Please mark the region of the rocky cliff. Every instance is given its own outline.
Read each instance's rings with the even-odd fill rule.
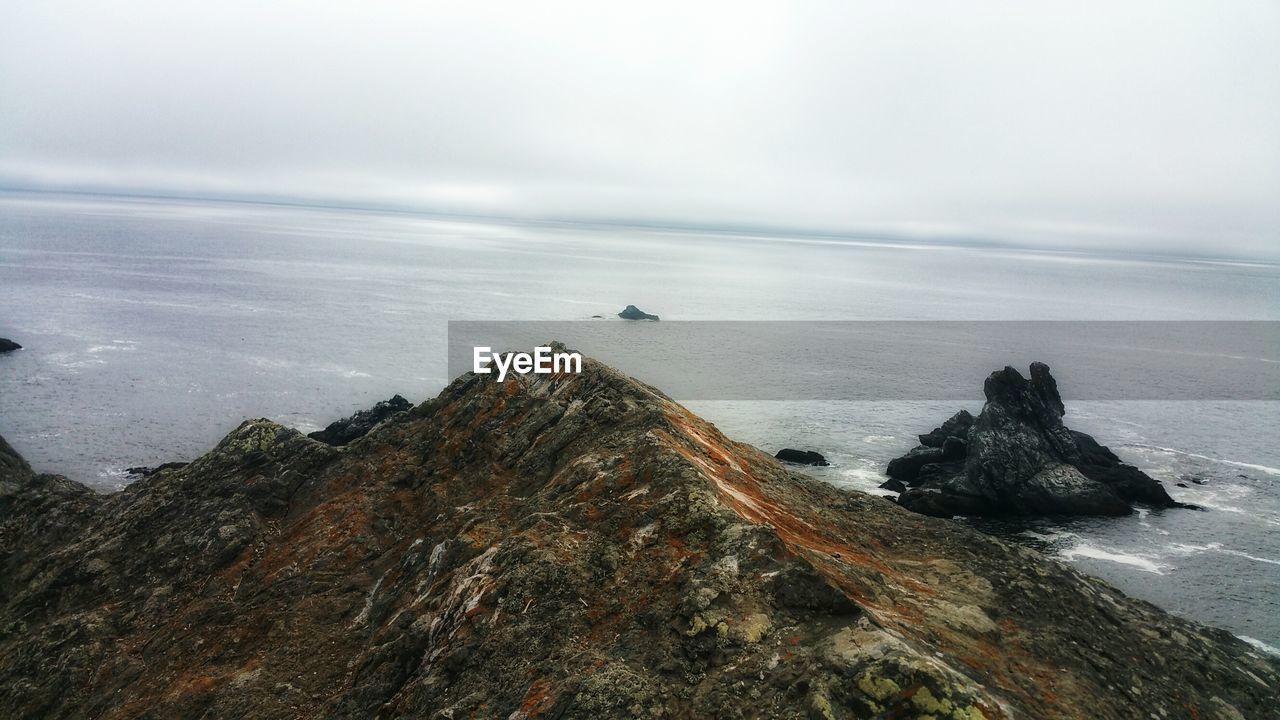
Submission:
[[[115,494],[101,497],[63,478],[34,473],[7,445],[0,445],[0,716],[69,718],[404,717],[443,718],[762,717],[1001,718],[1258,718],[1275,712],[1280,666],[1231,635],[1183,621],[1032,552],[869,496],[845,492],[785,469],[756,449],[736,443],[657,391],[588,360],[579,376],[462,376],[433,400],[398,414],[339,448],[263,419],[245,423],[191,465],[157,472]]]

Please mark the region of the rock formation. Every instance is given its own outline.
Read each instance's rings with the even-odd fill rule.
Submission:
[[[140,478],[149,476],[162,471],[180,469],[190,463],[179,461],[173,461],[171,462],[166,462],[156,466],[139,466],[129,467],[125,469],[126,474],[134,478]]]
[[[642,311],[633,305],[627,305],[624,310],[618,313],[618,317],[628,320],[651,320],[656,321],[660,319],[659,316],[650,314]]]
[[[397,413],[407,411],[413,407],[411,403],[397,393],[388,400],[379,402],[371,409],[358,411],[349,417],[341,419],[329,424],[324,430],[309,433],[308,437],[333,446],[342,446],[364,436],[378,424]]]
[[[1129,513],[1133,502],[1159,507],[1178,507],[1159,482],[1119,458],[1088,435],[1067,429],[1062,420],[1066,411],[1048,365],[1033,362],[1030,381],[1009,366],[990,375],[983,386],[986,402],[977,419],[963,409],[930,433],[918,436],[922,444],[888,464],[886,489],[905,490],[897,501],[904,507],[921,513],[944,517],[959,515],[1117,515]]]
[[[19,344],[6,338],[0,338],[0,353],[5,353],[20,349],[23,347]]]
[[[828,466],[829,464],[823,455],[815,451],[799,450],[788,448],[784,448],[776,453],[774,457],[779,460],[803,465],[816,466]]]
[[[588,359],[579,375],[461,376],[433,400],[382,422],[360,441],[336,448],[264,419],[246,422],[192,464],[152,475],[112,495],[99,495],[63,478],[38,474],[0,443],[0,717],[85,718],[612,718],[616,717],[925,718],[1254,718],[1274,713],[1280,663],[1229,634],[1181,620],[1028,550],[788,471],[766,454],[733,441],[659,392]]]

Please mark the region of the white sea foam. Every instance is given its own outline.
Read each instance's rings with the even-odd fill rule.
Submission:
[[[1086,543],[1081,543],[1059,554],[1064,559],[1070,561],[1080,557],[1108,561],[1132,566],[1144,571],[1163,576],[1163,568],[1149,558],[1134,554],[1128,554],[1112,552]]]
[[[1257,562],[1280,566],[1280,560],[1252,555],[1232,548],[1224,548],[1221,543],[1214,542],[1204,545],[1194,545],[1175,543],[1169,546],[1169,549],[1179,554],[1189,555],[1204,552],[1217,552]]]
[[[862,438],[864,442],[875,444],[882,444],[886,443],[897,442],[898,440],[897,436],[891,435],[867,435]]]
[[[1222,553],[1246,559],[1257,562],[1280,566],[1280,560],[1256,556],[1240,551],[1229,549],[1220,549]]]
[[[1280,648],[1268,644],[1264,642],[1248,636],[1242,635],[1238,635],[1237,637],[1256,648],[1262,651],[1275,656],[1280,657]]]
[[[840,469],[840,475],[843,485],[871,493],[887,493],[892,494],[892,492],[878,487],[885,479],[876,468],[845,467]]]
[[[1222,464],[1255,470],[1272,475],[1280,476],[1280,468],[1245,462],[1218,458],[1196,453],[1161,446],[1136,443],[1130,443],[1129,447],[1139,448],[1196,458]]]

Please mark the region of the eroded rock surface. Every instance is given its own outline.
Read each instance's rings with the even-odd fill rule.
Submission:
[[[757,717],[780,718],[1253,718],[1274,712],[1280,665],[1231,635],[1178,619],[1026,549],[807,478],[738,443],[655,390],[588,359],[580,375],[461,376],[437,397],[348,446],[332,447],[266,420],[248,421],[191,465],[151,475],[114,495],[99,496],[65,479],[36,474],[4,445],[0,450],[0,717],[99,718],[465,718]]]
[[[944,517],[959,515],[1119,515],[1131,512],[1131,502],[1158,507],[1178,507],[1159,482],[1119,458],[1088,435],[1068,429],[1062,421],[1066,410],[1047,364],[1033,362],[1029,380],[1010,367],[990,374],[984,385],[986,403],[977,418],[962,410],[933,431],[919,436],[921,445],[890,462],[885,472],[891,479],[880,487],[903,491],[897,502],[919,513]]]

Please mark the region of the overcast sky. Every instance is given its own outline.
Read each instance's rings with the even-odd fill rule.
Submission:
[[[479,213],[888,232],[917,237],[977,237],[1058,245],[1105,244],[1156,251],[1280,257],[1280,1],[1114,2],[675,2],[249,2],[0,0],[0,185],[340,199]]]

